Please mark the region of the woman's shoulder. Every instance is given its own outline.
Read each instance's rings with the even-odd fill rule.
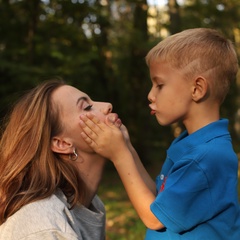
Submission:
[[[67,202],[60,198],[55,194],[52,194],[50,197],[40,200],[30,203],[21,208],[18,212],[16,212],[13,216],[14,219],[17,218],[19,219],[28,217],[42,219],[40,220],[51,217],[50,218],[54,217],[54,215],[58,214],[58,215],[62,213],[67,206]]]
[[[40,232],[44,232],[50,230],[52,231],[54,229],[65,232],[66,231],[67,219],[65,212],[69,210],[64,199],[59,198],[59,196],[53,193],[50,197],[27,204],[14,214],[8,218],[6,222],[0,226],[0,239],[20,239],[32,234]],[[9,236],[5,238],[1,238],[4,236]],[[71,228],[69,231],[72,232]]]

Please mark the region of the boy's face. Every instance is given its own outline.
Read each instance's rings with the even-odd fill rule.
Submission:
[[[152,87],[148,95],[148,99],[150,102],[151,114],[155,114],[156,117],[159,124],[165,126],[179,121],[183,121],[183,123],[189,119],[192,100],[192,90],[191,81],[185,80],[182,70],[175,69],[165,62],[157,61],[153,61],[149,67],[151,80],[152,82]]]

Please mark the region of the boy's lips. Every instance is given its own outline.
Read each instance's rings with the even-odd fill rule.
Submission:
[[[156,111],[155,110],[151,110],[150,114],[151,112],[151,115],[155,115],[156,113]]]
[[[155,111],[152,107],[152,103],[150,103],[149,106],[151,110],[150,113],[151,115],[155,115],[156,113],[156,109]]]

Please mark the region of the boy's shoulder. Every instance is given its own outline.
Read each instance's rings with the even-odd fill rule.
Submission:
[[[205,162],[205,160],[207,164],[232,164],[230,163],[236,164],[237,160],[237,156],[233,148],[231,136],[228,129],[228,119],[221,119],[205,126],[197,131],[193,133],[188,135],[187,131],[183,132],[179,137],[174,140],[168,151],[168,154],[173,161],[178,161],[181,159],[186,159],[193,160],[199,162]]]

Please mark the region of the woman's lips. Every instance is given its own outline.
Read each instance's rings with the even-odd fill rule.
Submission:
[[[118,118],[115,122],[115,124],[114,122],[115,126],[120,127],[122,124],[122,122],[120,118]]]
[[[108,120],[114,124],[115,126],[120,127],[122,125],[122,121],[121,120],[118,116],[119,115],[115,113],[111,113],[111,116],[108,117]]]

